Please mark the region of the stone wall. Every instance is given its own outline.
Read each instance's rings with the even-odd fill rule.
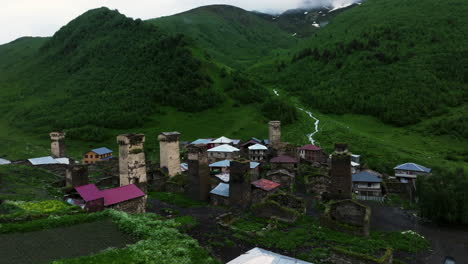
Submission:
[[[279,121],[270,121],[268,125],[269,129],[269,141],[270,147],[271,147],[275,148],[281,141],[281,122]]]
[[[351,161],[351,153],[348,152],[346,144],[335,144],[335,151],[332,155],[331,164],[331,183],[329,189],[329,194],[332,199],[350,199],[352,191],[352,184]]]
[[[69,186],[75,187],[85,185],[89,183],[88,172],[88,167],[84,165],[69,165],[66,172],[66,185]]]
[[[305,204],[303,200],[291,195],[285,194],[272,194],[262,201],[253,205],[252,207],[252,211],[255,216],[267,218],[272,218],[287,222],[294,222],[300,215],[305,214],[306,210]]]
[[[344,250],[336,249],[332,249],[331,254],[329,261],[335,264],[393,264],[393,249],[387,249],[381,257],[377,258],[365,255],[349,252]]]
[[[230,161],[230,172],[229,191],[229,195],[230,205],[240,207],[246,207],[250,205],[251,193],[251,186],[250,165],[250,161],[246,160],[241,161],[237,160],[238,161]]]
[[[370,208],[355,201],[351,200],[343,200],[328,204],[325,213],[321,217],[321,224],[328,227],[338,231],[344,232],[356,235],[369,236],[370,218],[371,212]]]
[[[63,132],[52,132],[48,135],[50,135],[51,141],[51,155],[55,158],[66,157],[65,140],[65,133]]]
[[[119,166],[120,182],[120,186],[129,185],[127,184],[145,183],[147,182],[146,169],[145,157],[144,148],[145,136],[142,134],[125,134],[117,136],[117,141],[119,145]]]
[[[169,177],[172,177],[176,175],[181,172],[180,163],[180,155],[179,142],[180,132],[162,132],[158,137],[160,144],[160,164],[161,168],[167,168]]]
[[[145,196],[134,199],[128,200],[108,207],[110,208],[128,213],[134,214],[141,213],[145,213],[146,211],[146,203],[147,197],[145,194]]]
[[[210,171],[208,162],[207,147],[206,145],[193,145],[188,147],[188,193],[191,198],[196,200],[205,201],[209,200],[210,184]]]

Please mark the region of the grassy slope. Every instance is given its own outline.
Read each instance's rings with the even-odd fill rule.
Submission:
[[[191,37],[216,60],[231,67],[240,68],[253,64],[259,59],[269,55],[281,52],[291,47],[299,41],[288,33],[280,29],[276,24],[261,18],[254,14],[236,7],[221,5],[215,5],[197,8],[177,15],[149,20],[152,23],[171,32],[175,32],[187,35]]]

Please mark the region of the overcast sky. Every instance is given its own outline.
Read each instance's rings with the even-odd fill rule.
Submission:
[[[0,5],[0,44],[7,43],[23,36],[51,36],[64,25],[81,14],[90,9],[106,6],[112,9],[117,9],[122,13],[130,17],[137,18],[146,19],[170,15],[191,9],[199,6],[213,4],[227,4],[237,6],[249,10],[254,10],[268,12],[280,12],[289,9],[301,7],[305,4],[310,5],[321,5],[328,4],[336,7],[355,0],[1,0]]]

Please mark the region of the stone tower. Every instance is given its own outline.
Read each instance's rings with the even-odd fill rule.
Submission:
[[[63,132],[52,132],[48,135],[50,135],[51,141],[51,153],[54,158],[66,157],[65,142],[65,133]]]
[[[179,142],[180,132],[162,132],[158,137],[160,144],[160,164],[161,168],[167,168],[169,176],[172,177],[181,172],[180,163],[180,157]]]
[[[119,166],[120,182],[120,186],[131,184],[143,184],[147,182],[145,155],[143,147],[144,147],[145,137],[143,134],[125,134],[117,136],[117,142],[119,145]]]
[[[279,121],[270,121],[269,124],[269,144],[274,148],[278,146],[281,141],[281,122]]]
[[[66,185],[69,186],[75,187],[85,185],[89,183],[88,172],[88,167],[84,165],[69,165],[66,171]]]
[[[207,149],[206,145],[196,145],[194,146],[190,146],[188,150],[188,175],[189,181],[188,190],[189,196],[193,199],[202,201],[206,201],[209,199],[210,185],[210,172],[209,168],[208,159]]]
[[[243,161],[230,161],[230,169],[229,192],[229,202],[231,206],[242,207],[246,207],[250,205],[251,191],[250,166],[250,161],[247,160]]]
[[[331,184],[329,190],[330,195],[332,199],[351,199],[352,187],[351,161],[351,154],[347,148],[347,144],[337,143],[335,146],[335,150],[333,154],[331,160]]]

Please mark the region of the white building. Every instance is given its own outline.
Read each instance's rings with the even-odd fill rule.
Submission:
[[[226,264],[314,264],[312,263],[293,258],[274,253],[260,248],[253,248],[244,254],[229,262]]]

